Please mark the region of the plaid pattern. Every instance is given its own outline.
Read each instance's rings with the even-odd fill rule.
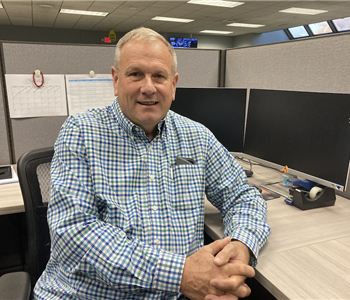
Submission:
[[[268,237],[269,228],[266,222],[266,205],[256,190],[249,187],[242,168],[205,127],[171,111],[158,125],[158,135],[150,142],[142,130],[123,116],[117,100],[110,106],[69,117],[63,126],[56,142],[51,171],[51,190],[48,215],[52,245],[50,260],[35,289],[35,299],[177,299],[180,295],[179,290],[185,258],[199,250],[203,243],[204,213],[204,194],[221,211],[226,235],[241,240],[248,245],[256,256]],[[176,156],[192,157],[197,164],[191,165],[176,165]]]

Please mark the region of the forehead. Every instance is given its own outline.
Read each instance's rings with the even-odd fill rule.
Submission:
[[[128,41],[121,50],[120,59],[120,63],[121,67],[126,67],[131,64],[149,64],[147,65],[156,64],[160,64],[164,66],[162,67],[172,68],[172,57],[170,52],[165,44],[161,40],[148,41],[137,39]]]

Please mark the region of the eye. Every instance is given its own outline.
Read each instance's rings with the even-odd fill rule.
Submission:
[[[137,72],[133,72],[128,75],[134,77],[140,76],[139,75],[139,73]]]
[[[158,79],[162,79],[166,77],[165,76],[161,74],[157,74],[154,76]]]

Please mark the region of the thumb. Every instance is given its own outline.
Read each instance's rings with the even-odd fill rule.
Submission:
[[[210,253],[214,256],[215,255],[220,251],[228,244],[231,242],[231,238],[230,237],[226,237],[226,238],[214,241],[214,242],[209,244],[206,246],[205,246],[209,252]]]

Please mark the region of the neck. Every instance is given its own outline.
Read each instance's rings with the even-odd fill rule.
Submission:
[[[157,127],[152,130],[150,131],[144,129],[145,134],[149,139],[151,141],[154,139],[157,134],[158,130]]]

